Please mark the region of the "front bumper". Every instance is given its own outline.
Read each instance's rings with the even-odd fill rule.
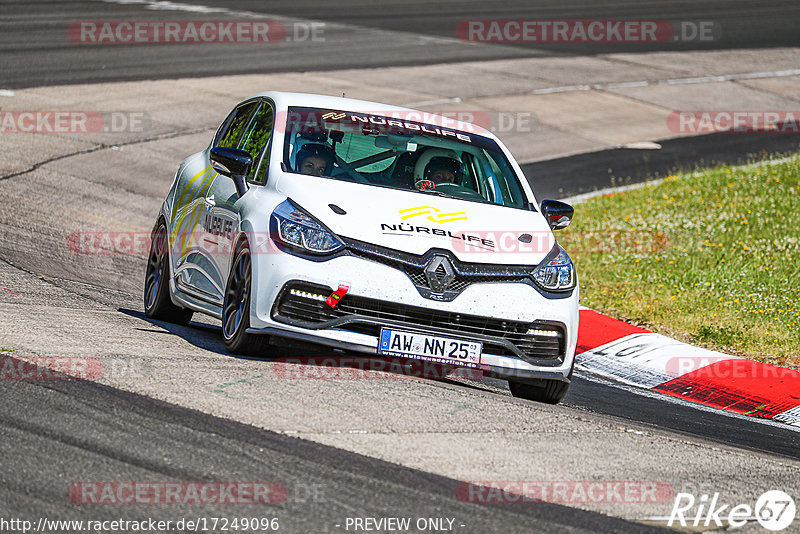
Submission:
[[[251,333],[275,334],[369,354],[376,354],[381,327],[391,327],[484,342],[480,368],[486,373],[502,378],[567,380],[572,366],[577,338],[578,290],[560,298],[550,298],[527,283],[475,283],[466,288],[452,302],[441,302],[423,298],[404,271],[360,257],[344,255],[325,261],[314,261],[283,252],[270,254],[254,256],[253,303],[251,310]],[[341,284],[349,284],[350,290],[334,309],[318,299],[298,297],[297,292],[327,296]]]

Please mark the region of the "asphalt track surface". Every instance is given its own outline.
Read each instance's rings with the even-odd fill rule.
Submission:
[[[521,0],[494,2],[449,0],[442,2],[411,1],[401,2],[350,0],[331,2],[298,1],[224,0],[161,2],[154,0],[74,1],[14,0],[0,3],[0,51],[3,88],[109,81],[360,68],[546,56],[601,54],[615,51],[638,52],[673,50],[701,50],[795,46],[799,44],[800,5],[792,0],[774,0],[754,3],[750,0],[689,2],[669,1],[631,1],[607,3],[547,1],[534,3]],[[456,28],[461,21],[476,19],[530,19],[535,20],[582,19],[694,21],[710,21],[725,27],[719,38],[709,42],[659,43],[477,44],[467,45],[457,37]],[[221,44],[211,49],[201,44],[87,44],[70,41],[66,29],[71,23],[81,21],[136,20],[170,21],[183,20],[250,20],[254,18],[281,21],[294,36],[293,22],[325,22],[324,43],[299,40],[304,30],[297,29],[298,40],[266,45]],[[164,4],[217,7],[221,11],[206,13],[166,6]],[[367,38],[375,31],[390,32],[377,43]],[[160,4],[157,9],[148,9],[148,4]],[[452,80],[456,84],[470,81]]]
[[[351,0],[333,3],[242,0],[168,3],[179,7],[153,9],[158,0],[58,1],[0,2],[0,89],[112,81],[380,67],[543,56],[561,56],[661,50],[706,50],[800,45],[800,3],[789,1],[762,2],[756,8],[748,1],[700,2],[627,2],[601,5],[567,4],[551,0],[534,4],[522,1],[504,2],[368,2]],[[800,146],[800,134],[761,135],[749,134],[728,135],[723,133],[664,141],[660,150],[612,149],[522,165],[538,198],[560,198],[715,164],[739,164],[762,155],[795,152]],[[455,34],[459,21],[478,19],[596,19],[712,21],[724,26],[725,32],[712,42],[637,44],[560,45],[541,43],[464,44]],[[325,23],[324,42],[295,41],[257,46],[242,44],[192,45],[131,44],[95,45],[72,42],[65,29],[77,21],[136,20],[178,21],[183,20],[250,20],[261,15],[282,21],[292,34],[292,24]],[[377,41],[370,32],[396,32]],[[212,13],[192,11],[191,6],[208,6]],[[358,45],[366,39],[368,47]]]
[[[537,198],[564,198],[610,188],[640,183],[646,179],[662,177],[681,172],[727,164],[734,165],[757,161],[767,154],[771,157],[795,153],[800,149],[800,134],[789,133],[781,134],[742,133],[733,135],[725,134],[711,134],[670,139],[659,143],[661,148],[656,150],[616,148],[521,165]]]
[[[301,439],[294,438],[88,381],[4,381],[0,417],[3,430],[0,499],[3,517],[84,518],[87,510],[63,497],[75,480],[284,480],[288,494],[286,502],[274,509],[288,532],[325,532],[347,516],[454,516],[469,526],[469,532],[612,532],[649,531],[651,527],[559,505],[513,506],[470,506],[453,498],[457,481]],[[0,4],[0,53],[4,88],[115,80],[341,68],[507,58],[535,54],[584,53],[579,49],[491,46],[473,47],[443,42],[431,53],[400,56],[392,45],[355,56],[345,53],[348,27],[339,28],[343,43],[326,54],[299,54],[289,49],[266,55],[249,50],[215,50],[222,57],[191,57],[192,47],[89,47],[64,43],[63,20],[105,20],[138,16],[187,19],[186,12],[145,12],[139,6],[89,2],[24,2]],[[217,3],[226,8],[354,25],[439,38],[443,30],[466,18],[530,18],[625,17],[727,20],[731,29],[715,46],[737,47],[798,45],[796,2],[774,2],[753,7],[746,2],[615,4],[614,8],[538,4],[535,10],[526,3],[503,3],[501,11],[482,2],[454,4],[452,9],[417,4],[341,3],[323,10],[304,2],[236,2]],[[563,406],[616,421],[626,421],[695,442],[734,447],[787,459],[800,460],[800,432],[703,409],[578,375]],[[667,141],[661,151],[606,151],[525,166],[527,174],[552,176],[536,192],[548,196],[566,196],[712,162],[736,162],[748,153],[793,151],[798,145],[796,135],[748,136]],[[145,507],[99,507],[91,513],[95,519],[158,517],[176,519],[175,508]],[[141,317],[134,292],[118,291],[110,280],[101,301],[128,314]],[[40,264],[35,247],[4,243],[3,260],[25,267]],[[218,329],[197,323],[180,334],[192,343],[207,347]],[[183,516],[231,515],[226,507],[181,507]],[[455,383],[478,397],[500,395],[492,386]],[[314,498],[314,487],[325,488],[323,497]],[[20,199],[3,197],[4,205]],[[197,19],[222,17],[202,14]]]
[[[477,506],[456,499],[458,481],[256,428],[90,382],[65,380],[46,383],[23,381],[4,386],[4,399],[0,407],[0,424],[3,428],[0,499],[4,517],[31,518],[35,523],[38,517],[63,520],[86,518],[86,509],[64,498],[74,480],[283,481],[287,499],[278,505],[259,508],[254,514],[245,506],[242,515],[279,518],[281,532],[338,532],[348,517],[453,517],[471,532],[528,532],[532,525],[546,532],[661,532],[662,528],[651,528],[599,514],[548,503],[522,506],[512,504]],[[98,506],[90,514],[94,520],[141,520],[147,518],[176,521],[181,517],[230,517],[231,505],[175,506],[144,505],[136,506]]]

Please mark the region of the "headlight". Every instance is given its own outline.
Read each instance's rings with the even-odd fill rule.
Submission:
[[[329,254],[340,249],[344,246],[338,238],[309,215],[295,206],[288,199],[277,206],[273,212],[272,216],[275,227],[273,234],[274,239],[286,245],[314,254]]]
[[[563,248],[556,244],[557,249],[559,251],[555,258],[545,264],[540,265],[531,276],[538,285],[544,289],[550,291],[567,291],[573,289],[576,284],[576,279],[574,266],[571,259]]]

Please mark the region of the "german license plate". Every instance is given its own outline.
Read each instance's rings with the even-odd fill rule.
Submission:
[[[378,348],[380,354],[463,366],[474,367],[479,366],[483,343],[433,335],[429,335],[386,328],[382,328]]]

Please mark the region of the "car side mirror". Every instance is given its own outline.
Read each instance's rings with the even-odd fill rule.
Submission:
[[[232,179],[235,185],[239,197],[243,196],[247,189],[245,177],[249,172],[253,163],[252,156],[246,151],[234,148],[222,147],[217,146],[211,149],[209,158],[212,166],[216,172]]]
[[[552,230],[558,230],[566,228],[571,222],[574,212],[574,208],[570,205],[560,201],[554,200],[543,200],[541,204],[541,212],[545,217],[549,225]]]

